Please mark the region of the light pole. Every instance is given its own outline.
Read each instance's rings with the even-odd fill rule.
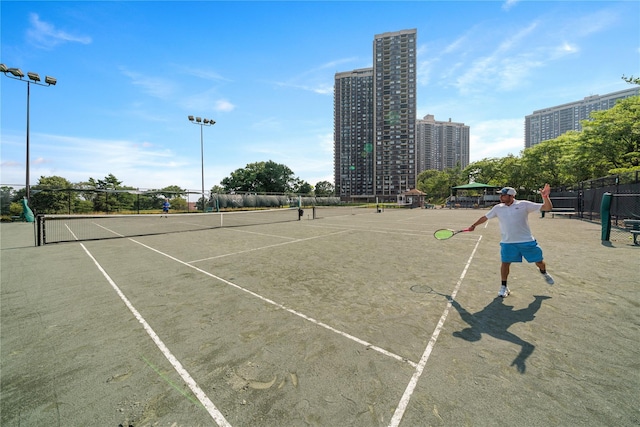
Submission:
[[[205,200],[204,179],[204,167],[203,144],[203,126],[211,126],[215,124],[215,120],[205,118],[203,119],[200,117],[195,117],[189,114],[188,118],[191,123],[201,126],[201,157],[202,179],[202,186],[203,212],[205,212]]]
[[[4,73],[5,76],[27,83],[27,100],[26,123],[26,186],[25,184],[27,202],[30,202],[30,132],[30,85],[31,83],[42,86],[48,86],[55,85],[58,81],[53,77],[49,76],[45,76],[45,83],[40,83],[41,80],[39,74],[32,72],[27,72],[28,80],[24,78],[24,73],[18,68],[9,68],[4,64],[0,64],[0,72]]]

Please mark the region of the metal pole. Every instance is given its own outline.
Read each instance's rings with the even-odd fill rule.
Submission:
[[[30,83],[27,79],[27,104],[26,135],[26,187],[26,196],[28,204],[30,203],[30,140],[30,125],[29,121],[30,113]]]
[[[202,200],[203,205],[202,207],[204,213],[206,211],[205,206],[205,200],[204,179],[204,169],[203,148],[203,125],[200,125],[201,129],[201,158],[202,178]]]

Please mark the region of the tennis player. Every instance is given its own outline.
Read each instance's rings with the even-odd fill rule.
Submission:
[[[170,204],[168,199],[166,197],[165,200],[163,204],[163,214],[164,214],[166,218],[169,212]]]
[[[529,201],[515,199],[516,191],[513,187],[505,187],[500,190],[500,204],[495,205],[488,213],[477,220],[469,229],[471,231],[491,218],[498,218],[501,232],[501,285],[498,297],[506,298],[510,293],[507,283],[511,262],[522,262],[523,257],[530,263],[535,263],[543,277],[550,286],[555,283],[551,275],[547,273],[542,251],[531,232],[528,221],[528,215],[533,212],[540,211],[550,211],[553,207],[549,196],[550,192],[550,185],[546,184],[540,192],[544,203],[537,203]]]

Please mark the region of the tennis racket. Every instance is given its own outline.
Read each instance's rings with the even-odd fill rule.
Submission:
[[[434,232],[434,237],[439,240],[445,240],[450,238],[459,233],[472,231],[468,228],[456,231],[451,229],[440,229]]]

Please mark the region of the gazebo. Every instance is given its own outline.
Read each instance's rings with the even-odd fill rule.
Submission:
[[[450,202],[461,207],[482,206],[499,202],[499,196],[497,196],[493,190],[501,188],[500,186],[491,185],[477,182],[468,183],[468,184],[452,187],[452,197],[450,197]],[[481,193],[481,195],[469,196],[464,196],[458,197],[458,191],[471,191],[475,193]]]
[[[416,189],[412,189],[397,196],[397,201],[398,205],[413,208],[419,208],[424,206],[424,200],[426,193],[423,192]]]

